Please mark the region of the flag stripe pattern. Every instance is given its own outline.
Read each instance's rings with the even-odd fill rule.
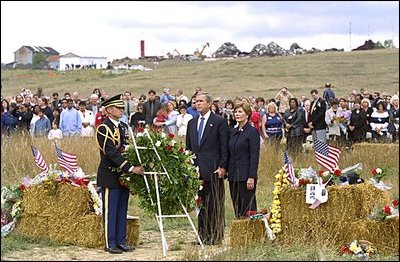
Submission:
[[[333,173],[335,169],[338,165],[338,160],[341,152],[340,148],[330,145],[325,142],[321,140],[316,140],[315,143],[315,157],[318,164],[322,166],[328,170],[329,171]]]
[[[294,189],[296,186],[296,182],[297,178],[295,176],[294,169],[292,165],[288,155],[286,151],[283,152],[284,158],[284,164],[285,170],[287,177],[287,178],[291,184]]]
[[[35,147],[31,145],[32,154],[33,154],[35,161],[36,165],[42,170],[46,172],[48,172],[49,168],[47,164],[45,162],[43,158],[41,153]]]
[[[59,164],[69,175],[74,173],[77,169],[78,168],[77,163],[77,156],[73,154],[68,153],[63,151],[59,148],[58,148],[56,144],[56,148],[57,158]]]

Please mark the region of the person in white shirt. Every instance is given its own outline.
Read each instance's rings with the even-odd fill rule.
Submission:
[[[94,131],[95,119],[94,115],[92,111],[86,109],[86,103],[83,101],[82,100],[79,104],[79,112],[78,112],[81,119],[82,124],[81,135],[83,137],[90,137],[94,136]]]
[[[191,114],[187,113],[187,107],[184,105],[182,105],[179,109],[179,113],[180,113],[177,117],[176,123],[178,130],[178,136],[181,137],[185,137],[186,135],[188,122],[194,117]]]
[[[48,135],[48,139],[51,140],[58,140],[63,138],[62,132],[58,127],[57,123],[53,122],[52,124],[52,128],[49,132]]]

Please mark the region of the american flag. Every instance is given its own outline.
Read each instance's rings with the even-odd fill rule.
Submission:
[[[338,165],[338,160],[341,152],[340,148],[330,145],[325,142],[321,140],[316,140],[315,143],[315,153],[316,161],[322,166],[332,173],[333,173],[335,169]]]
[[[43,158],[41,153],[33,146],[31,145],[32,154],[33,154],[35,161],[36,165],[42,170],[46,172],[48,172],[49,168],[47,164],[45,162]]]
[[[70,175],[74,173],[78,168],[77,163],[77,156],[73,154],[68,153],[63,151],[55,145],[56,149],[57,157],[58,162],[60,166],[61,167]]]
[[[297,187],[296,186],[297,180],[298,180],[295,176],[294,169],[292,165],[288,155],[286,151],[283,152],[284,160],[284,165],[287,177],[293,188]]]

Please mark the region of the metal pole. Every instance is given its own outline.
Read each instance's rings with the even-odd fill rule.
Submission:
[[[201,249],[204,249],[204,246],[201,240],[200,236],[199,236],[195,226],[190,217],[184,205],[182,204],[181,204],[184,211],[191,225],[194,232],[199,243],[200,243]]]
[[[136,140],[133,133],[132,129],[129,125],[128,130],[130,135],[132,139],[136,153],[137,156],[140,164],[142,164],[142,160],[141,160],[140,156],[136,142]],[[150,190],[146,174],[144,174],[143,177],[145,182],[146,188],[148,192],[150,198],[151,204],[152,205],[154,205],[154,203],[152,199]]]
[[[154,174],[155,185],[157,202],[158,211],[158,215],[156,215],[161,235],[162,246],[163,250],[163,255],[165,258],[167,251],[168,247],[166,241],[164,234],[164,233],[161,208],[160,199],[159,193],[158,182],[157,174]]]

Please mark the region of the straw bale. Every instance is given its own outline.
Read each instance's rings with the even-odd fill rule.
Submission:
[[[237,219],[232,221],[231,225],[230,234],[230,246],[233,248],[243,248],[256,243],[264,243],[265,237],[265,229],[264,222],[261,220]]]
[[[390,200],[390,196],[388,192],[377,189],[372,184],[356,184],[358,185],[338,186],[331,186],[327,187],[329,195],[329,198],[327,202],[322,204],[316,209],[310,209],[308,204],[305,203],[306,190],[300,189],[293,190],[291,189],[287,190],[281,194],[282,212],[282,221],[291,225],[294,223],[316,223],[319,221],[352,221],[352,220],[366,217],[374,209],[376,205],[389,202]]]
[[[89,214],[93,212],[93,208],[90,193],[86,187],[77,187],[67,183],[63,183],[58,185],[57,189],[54,194],[49,194],[45,189],[43,185],[33,186],[27,188],[24,192],[24,196],[22,202],[22,207],[25,214],[45,216],[55,216],[64,217],[77,215],[80,216]]]
[[[358,220],[348,223],[345,229],[339,232],[336,242],[339,247],[354,240],[366,240],[372,243],[377,250],[377,252],[381,254],[398,253],[399,249],[399,217],[395,218],[389,219],[381,221],[362,219]]]
[[[23,213],[19,219],[17,225],[16,223],[15,231],[18,233],[31,237],[48,237],[48,229],[49,231],[48,225],[50,221],[49,221],[48,217],[39,216],[27,214]]]
[[[88,247],[104,247],[104,234],[102,226],[102,217],[94,214],[79,216],[71,216],[63,218],[57,217],[49,217],[23,214],[16,226],[16,231],[24,235],[35,237],[41,237],[48,238],[56,242],[63,244],[73,244]],[[134,246],[138,244],[140,231],[139,228],[140,225],[138,217],[127,219],[127,244]]]
[[[355,220],[364,219],[378,205],[389,202],[390,196],[388,192],[379,190],[370,184],[356,184],[358,185],[340,186],[332,186],[328,187],[329,197],[328,201],[315,209],[310,209],[308,204],[305,203],[305,190],[301,189],[292,190],[292,189],[284,191],[281,195],[282,211],[282,231],[279,236],[280,241],[285,244],[296,242],[327,240],[331,242],[336,242],[336,238],[339,232],[347,230],[348,224]]]

